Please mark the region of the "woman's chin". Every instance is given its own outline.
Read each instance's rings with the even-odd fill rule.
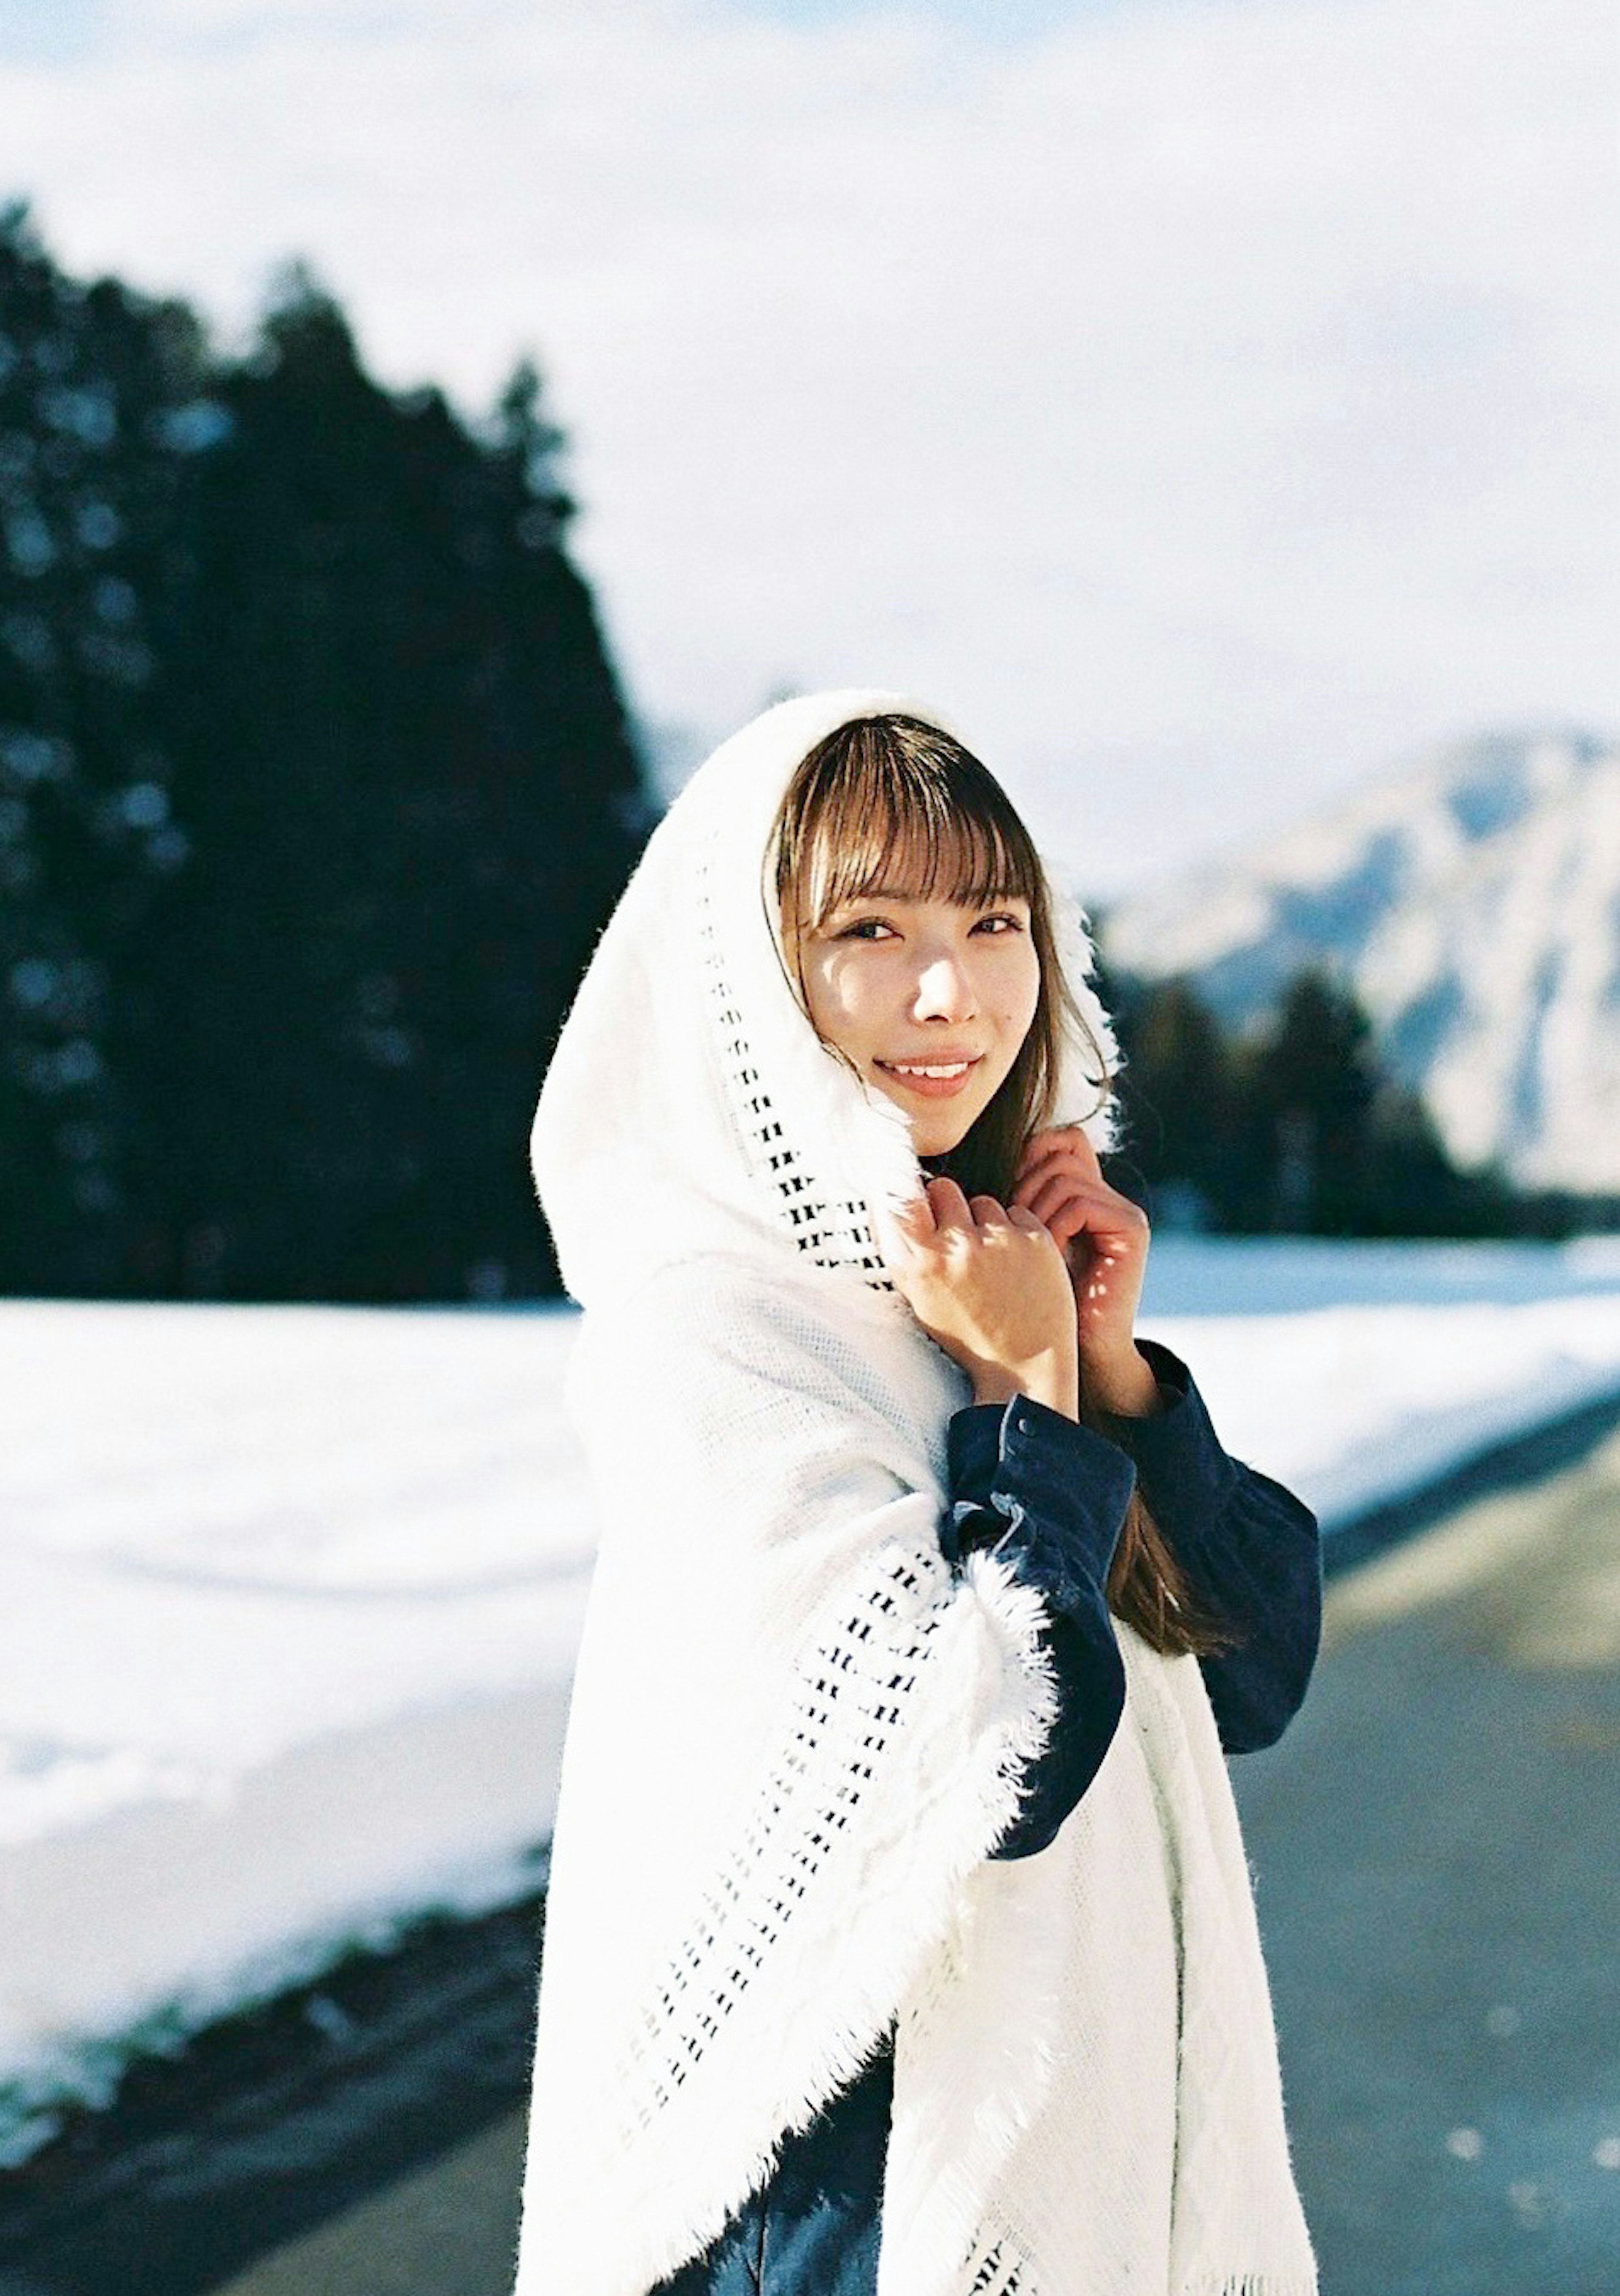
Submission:
[[[970,1126],[965,1117],[950,1112],[907,1109],[914,1152],[920,1158],[937,1158],[946,1155],[960,1144]]]
[[[919,1158],[943,1156],[959,1145],[980,1111],[978,1096],[974,1095],[971,1109],[945,1100],[932,1105],[919,1103],[917,1097],[890,1086],[878,1071],[869,1081],[904,1112],[909,1122],[914,1151]]]
[[[920,1128],[913,1125],[913,1139],[916,1152],[919,1157],[939,1158],[947,1154],[959,1144],[963,1131],[958,1128],[946,1128],[936,1126]]]

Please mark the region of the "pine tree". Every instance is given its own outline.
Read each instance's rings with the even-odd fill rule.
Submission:
[[[1179,1225],[1189,1215],[1226,1232],[1431,1236],[1567,1231],[1575,1214],[1531,1207],[1498,1172],[1459,1173],[1421,1100],[1382,1070],[1371,1022],[1347,984],[1315,964],[1295,975],[1274,1010],[1244,1037],[1229,1038],[1188,976],[1152,980],[1103,974],[1103,992],[1128,1059],[1120,1087],[1126,1118],[1125,1160],[1143,1185],[1131,1187],[1161,1225]]]
[[[165,1001],[183,1018],[169,1090],[184,1177],[169,1211],[175,1286],[255,1296],[453,1298],[536,1289],[555,1280],[527,1173],[527,1130],[545,1059],[567,999],[648,824],[643,776],[588,594],[561,547],[572,504],[548,475],[559,435],[539,418],[538,377],[522,370],[502,398],[488,444],[459,422],[437,389],[391,397],[365,375],[343,314],[304,266],[284,273],[251,358],[218,381],[231,430],[201,471],[191,512],[196,562],[186,627],[189,707],[177,744],[185,810],[203,861],[168,920]]]
[[[527,1134],[544,1062],[595,940],[650,828],[655,809],[589,594],[565,551],[572,503],[555,475],[563,438],[545,414],[539,372],[521,359],[486,420],[464,422],[435,387],[391,395],[366,375],[343,313],[304,265],[285,266],[247,358],[222,363],[185,307],[65,277],[15,206],[0,217],[0,1284],[13,1290],[253,1298],[466,1299],[555,1289],[557,1275],[527,1174]]]
[[[162,679],[163,634],[182,545],[177,525],[180,470],[187,447],[207,424],[206,347],[194,316],[180,303],[145,299],[107,278],[85,286],[59,272],[44,250],[24,201],[0,211],[0,1288],[87,1293],[120,1286],[142,1159],[138,1079],[160,1019],[140,992],[139,973],[153,911],[188,862],[189,842],[176,821]]]
[[[1229,1048],[1213,1013],[1187,976],[1176,975],[1150,984],[1139,991],[1127,1021],[1130,1050],[1126,1097],[1145,1160],[1158,1182],[1157,1194],[1176,1202],[1180,1219],[1195,1209],[1205,1223],[1218,1217],[1232,1185],[1234,1107]]]
[[[1246,1185],[1262,1194],[1254,1225],[1292,1232],[1345,1234],[1354,1232],[1364,1179],[1372,1107],[1378,1082],[1370,1023],[1353,995],[1322,965],[1303,966],[1290,981],[1270,1024],[1239,1060],[1238,1090],[1241,1106]]]

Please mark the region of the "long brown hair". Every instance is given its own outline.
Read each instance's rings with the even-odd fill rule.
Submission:
[[[1047,875],[1026,827],[991,770],[942,729],[902,713],[882,713],[847,720],[810,750],[797,767],[779,806],[767,854],[786,946],[794,958],[799,1002],[809,1016],[800,942],[842,903],[898,874],[920,899],[943,896],[966,907],[1016,896],[1028,903],[1040,977],[1037,1010],[1010,1072],[964,1139],[949,1154],[926,1160],[934,1175],[955,1178],[967,1196],[988,1193],[1005,1204],[1014,1187],[1025,1143],[1054,1120],[1065,1017],[1091,1046],[1098,1108],[1114,1090],[1103,1055],[1057,961]],[[1107,1581],[1108,1603],[1157,1650],[1170,1654],[1228,1650],[1241,1639],[1194,1588],[1138,1490],[1131,1499]],[[1106,1432],[1082,1392],[1081,1419],[1098,1432]],[[826,1047],[859,1074],[839,1046]]]

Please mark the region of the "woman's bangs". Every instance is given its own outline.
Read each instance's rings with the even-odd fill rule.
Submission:
[[[831,789],[811,829],[806,908],[817,925],[846,901],[879,897],[919,900],[943,898],[967,907],[1015,896],[1036,902],[1031,856],[1019,849],[1024,841],[991,815],[965,805],[953,791],[884,777]]]

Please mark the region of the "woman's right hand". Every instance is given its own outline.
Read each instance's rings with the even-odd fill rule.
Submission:
[[[955,1180],[935,1177],[904,1210],[888,1216],[896,1247],[888,1256],[891,1274],[921,1326],[972,1376],[975,1401],[1002,1402],[1021,1391],[1073,1419],[1079,1411],[1079,1357],[1074,1292],[1064,1250],[1038,1217],[1021,1205],[1007,1210],[993,1196],[980,1193],[968,1201]]]

